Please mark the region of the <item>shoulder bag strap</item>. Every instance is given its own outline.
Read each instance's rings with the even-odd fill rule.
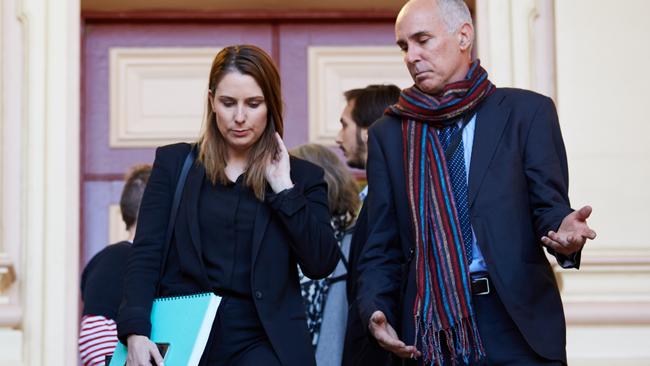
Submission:
[[[160,280],[162,278],[164,269],[170,249],[173,232],[183,190],[188,173],[194,161],[194,145],[186,156],[176,187],[171,208],[164,247],[161,261],[158,284],[156,294],[159,292]]]

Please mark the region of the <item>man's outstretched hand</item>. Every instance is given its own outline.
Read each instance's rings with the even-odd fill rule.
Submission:
[[[585,206],[580,209],[571,213],[564,218],[557,232],[549,231],[547,235],[541,238],[543,243],[557,252],[564,255],[570,255],[582,249],[585,244],[587,239],[596,239],[596,232],[589,228],[586,221],[592,213],[592,208],[589,206]]]
[[[368,326],[371,333],[378,342],[381,347],[388,351],[389,351],[402,358],[416,358],[422,354],[417,350],[415,346],[408,346],[398,338],[397,334],[392,326],[388,322],[383,312],[379,311],[375,311],[372,315]]]

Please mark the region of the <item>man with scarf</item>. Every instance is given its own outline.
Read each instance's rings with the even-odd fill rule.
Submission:
[[[484,365],[503,364],[552,365],[566,364],[566,330],[561,300],[552,270],[543,251],[545,247],[563,268],[579,268],[581,249],[588,239],[595,239],[596,233],[585,223],[592,210],[588,205],[574,212],[569,205],[567,159],[553,100],[529,91],[494,87],[478,60],[471,59],[474,31],[468,8],[462,0],[412,0],[401,9],[396,22],[396,40],[415,85],[402,91],[400,98],[369,130],[367,171],[370,191],[367,201],[369,234],[359,265],[358,296],[360,316],[380,345],[409,364],[437,365],[456,364]]]

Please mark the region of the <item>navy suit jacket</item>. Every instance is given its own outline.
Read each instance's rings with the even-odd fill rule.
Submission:
[[[339,251],[333,235],[327,201],[327,187],[320,167],[299,159],[291,158],[291,177],[295,185],[294,189],[275,195],[268,188],[267,204],[260,205],[255,218],[252,248],[251,296],[266,334],[282,365],[315,365],[314,353],[306,325],[306,318],[297,275],[297,263],[306,275],[313,278],[323,278],[333,271],[339,260]],[[157,149],[152,172],[141,203],[133,249],[127,265],[124,297],[117,320],[118,335],[123,342],[130,333],[149,336],[151,327],[149,317],[153,298],[213,291],[203,263],[198,215],[198,204],[206,169],[196,162],[189,171],[178,212],[171,246],[157,294],[162,251],[174,192],[183,162],[190,149],[190,144],[174,144]]]
[[[499,88],[478,106],[474,140],[469,172],[469,199],[471,223],[488,267],[490,278],[508,312],[531,347],[540,355],[549,359],[566,361],[565,342],[565,322],[561,300],[553,272],[545,256],[540,238],[550,230],[557,230],[563,218],[571,212],[568,196],[568,172],[566,155],[555,107],[551,99],[526,90]],[[385,116],[371,126],[369,131],[367,172],[369,185],[368,208],[368,239],[360,260],[357,298],[361,319],[366,327],[372,312],[382,310],[407,344],[415,344],[413,306],[416,287],[413,256],[414,250],[413,231],[406,193],[401,121]],[[579,266],[580,253],[571,258],[555,255],[564,267]]]
[[[375,339],[369,335],[368,329],[361,320],[359,315],[358,304],[356,298],[357,293],[358,265],[359,259],[363,251],[367,238],[368,220],[367,207],[364,203],[356,221],[354,232],[350,245],[350,249],[348,259],[348,277],[347,284],[348,312],[342,360],[342,366],[364,366],[369,365],[378,366],[387,365],[390,359],[390,354],[378,345]]]

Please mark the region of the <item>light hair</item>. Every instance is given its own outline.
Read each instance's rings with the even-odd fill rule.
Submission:
[[[331,216],[345,215],[345,227],[353,223],[356,213],[360,206],[360,199],[358,195],[358,185],[351,173],[337,155],[328,148],[322,145],[312,143],[299,146],[291,150],[290,154],[296,157],[306,160],[323,168],[324,172],[324,178],[328,186],[328,204]]]
[[[449,33],[457,32],[463,24],[468,23],[473,27],[473,21],[468,7],[464,0],[435,0],[440,11],[440,15]]]

